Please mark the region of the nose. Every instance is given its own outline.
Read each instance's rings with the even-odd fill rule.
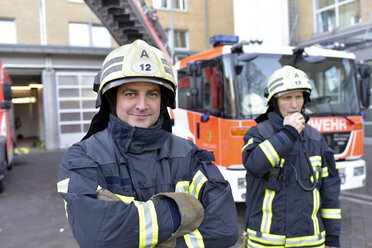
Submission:
[[[299,105],[299,103],[297,99],[293,98],[291,101],[291,105],[290,105],[293,109],[297,109]]]
[[[140,94],[138,98],[138,100],[136,106],[137,109],[142,111],[147,109],[147,105],[146,96],[145,96],[141,94]]]

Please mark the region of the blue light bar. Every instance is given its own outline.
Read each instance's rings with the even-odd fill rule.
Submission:
[[[235,44],[239,42],[239,37],[234,35],[215,35],[210,38],[210,45],[211,43],[214,47],[227,44]]]

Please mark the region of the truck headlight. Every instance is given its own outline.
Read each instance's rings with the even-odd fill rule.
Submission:
[[[359,176],[361,176],[365,174],[364,169],[364,167],[362,166],[358,167],[355,167],[354,170],[354,177]]]
[[[246,187],[246,183],[245,178],[238,178],[238,184],[237,182],[238,188],[239,189],[247,188]]]

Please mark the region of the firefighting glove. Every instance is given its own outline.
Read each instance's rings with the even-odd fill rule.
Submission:
[[[107,201],[120,201],[120,198],[118,197],[114,194],[108,190],[104,189],[99,189],[98,191],[97,189],[96,195],[97,199]]]
[[[158,199],[164,197],[168,197],[174,200],[178,206],[181,217],[181,222],[179,227],[176,232],[172,234],[170,238],[165,242],[178,239],[177,238],[189,233],[193,231],[198,228],[202,221],[204,217],[204,209],[201,203],[193,196],[187,193],[181,192],[171,192],[167,193],[161,193],[154,196],[150,199]],[[165,247],[172,247],[170,246],[163,246]],[[158,244],[162,245],[162,243]]]

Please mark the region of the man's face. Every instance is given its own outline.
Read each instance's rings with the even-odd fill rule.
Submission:
[[[280,112],[283,117],[283,118],[287,116],[296,112],[301,112],[301,110],[304,104],[304,100],[303,93],[302,91],[293,91],[281,96],[277,98],[277,102]]]
[[[156,84],[152,83],[144,82],[137,82],[131,83],[124,84],[118,87],[116,99],[116,110],[118,118],[130,125],[143,128],[147,128],[151,126],[156,123],[158,119],[160,114],[161,104],[161,95],[160,86]]]

